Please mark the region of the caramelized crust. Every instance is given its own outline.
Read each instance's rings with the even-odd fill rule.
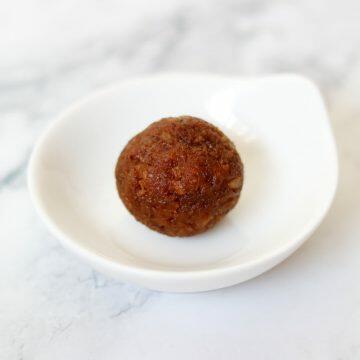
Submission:
[[[212,227],[227,213],[235,206],[239,198],[243,183],[243,165],[234,145],[219,129],[203,120],[189,116],[181,116],[176,118],[165,118],[155,122],[131,139],[122,152],[118,160],[115,173],[117,187],[119,195],[126,207],[138,221],[159,232],[172,236],[188,236],[200,233]]]

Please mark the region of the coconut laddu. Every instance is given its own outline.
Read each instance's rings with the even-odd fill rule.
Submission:
[[[117,189],[120,197],[127,209],[136,219],[152,229],[170,236],[190,236],[203,232],[212,227],[222,219],[238,202],[244,179],[243,165],[239,155],[234,145],[218,128],[203,120],[189,116],[165,118],[153,123],[130,140],[121,153],[117,163],[115,172]]]

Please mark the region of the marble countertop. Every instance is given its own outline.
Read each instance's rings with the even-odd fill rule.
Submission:
[[[11,0],[0,4],[0,251],[0,358],[5,360],[178,359],[264,359],[351,360],[360,358],[360,154],[360,2],[356,0],[333,1],[323,0],[284,1],[280,0],[153,0],[105,0],[54,1],[42,0]],[[329,215],[309,241],[290,258],[266,274],[240,285],[218,291],[196,294],[170,294],[154,292],[112,280],[96,272],[62,248],[41,222],[31,204],[26,185],[26,169],[30,153],[39,134],[59,112],[73,101],[98,88],[132,76],[161,71],[202,71],[242,75],[281,72],[300,72],[318,83],[326,99],[339,151],[340,175],[338,191]]]

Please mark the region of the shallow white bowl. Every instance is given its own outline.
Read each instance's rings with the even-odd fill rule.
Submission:
[[[63,244],[97,269],[114,277],[150,288],[164,291],[185,292],[202,291],[229,286],[257,276],[284,260],[306,240],[323,219],[333,199],[337,181],[337,164],[336,149],[322,98],[313,83],[302,77],[294,75],[279,75],[260,78],[240,78],[209,75],[164,74],[124,82],[90,96],[74,105],[55,121],[40,139],[33,152],[29,168],[29,186],[34,203],[47,225]],[[234,141],[243,160],[245,168],[245,182],[240,201],[235,209],[215,228],[201,235],[189,238],[172,238],[157,233],[136,222],[124,207],[117,194],[114,177],[114,169],[119,153],[130,138],[158,118],[185,114],[194,115],[214,123]]]

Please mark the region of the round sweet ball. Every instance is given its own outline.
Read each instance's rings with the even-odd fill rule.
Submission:
[[[203,232],[212,227],[222,219],[238,202],[244,179],[243,165],[239,155],[233,143],[216,127],[201,119],[190,116],[182,116],[165,118],[153,123],[130,140],[121,153],[117,163],[115,172],[117,189],[120,197],[129,212],[139,221],[152,229],[170,236],[190,236]]]

